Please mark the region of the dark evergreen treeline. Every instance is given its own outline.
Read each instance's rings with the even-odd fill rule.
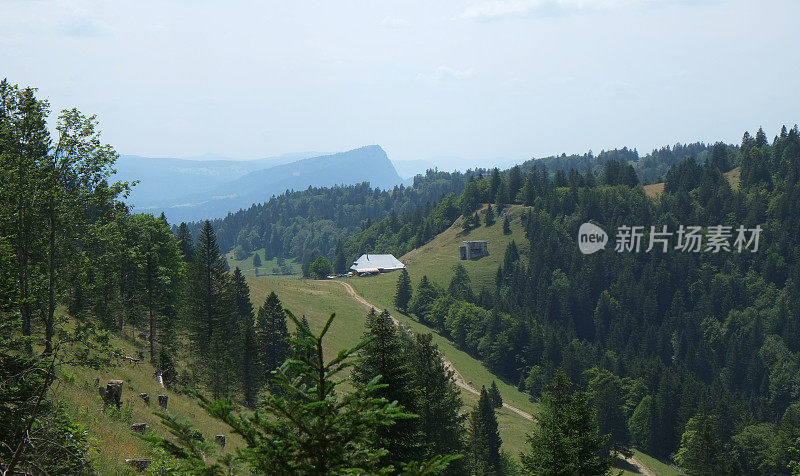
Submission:
[[[627,178],[626,166],[611,160],[601,174],[570,172],[562,182],[534,167],[512,201],[530,206],[521,218],[531,250],[523,256],[512,242],[497,273],[497,290],[474,296],[463,268],[457,267],[448,290],[437,289],[424,279],[408,307],[418,318],[449,336],[462,348],[486,362],[488,366],[536,398],[559,369],[586,391],[597,410],[601,431],[610,435],[610,446],[635,445],[654,455],[676,458],[685,468],[697,464],[696,445],[718,449],[717,466],[702,472],[787,473],[788,449],[800,434],[800,315],[796,312],[800,299],[800,137],[797,127],[782,130],[770,145],[761,129],[755,138],[746,133],[739,149],[717,144],[701,160],[689,157],[667,171],[665,193],[655,200]],[[731,236],[732,252],[646,251],[650,225],[675,231],[682,225],[762,227],[759,252],[737,252]],[[596,254],[582,256],[575,241],[579,225],[592,219],[613,236],[620,225],[642,225],[646,231],[640,252],[615,253],[612,244]],[[462,211],[471,214],[480,202],[507,203],[497,179],[492,176],[469,183],[460,197]],[[741,163],[741,188],[732,189],[722,171]],[[688,438],[696,430],[698,424],[720,442]]]
[[[687,157],[694,157],[702,163],[709,155],[711,147],[701,142],[687,144],[677,144],[656,149],[641,158],[637,150],[625,147],[601,152],[596,156],[590,151],[582,155],[569,155],[565,154],[538,159],[534,159],[521,164],[522,170],[528,170],[536,166],[545,168],[553,173],[560,172],[568,173],[573,169],[581,174],[591,171],[596,175],[604,169],[607,162],[614,161],[627,165],[633,166],[640,181],[647,183],[660,182],[671,167],[678,164]],[[714,146],[729,147],[722,143],[718,143]]]

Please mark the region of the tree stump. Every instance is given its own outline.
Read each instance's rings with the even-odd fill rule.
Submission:
[[[149,428],[149,426],[145,423],[135,423],[130,426],[131,430],[135,432],[140,434],[144,434]]]
[[[139,396],[144,402],[147,406],[150,406],[150,402],[149,395],[146,393],[140,393]]]
[[[225,448],[226,442],[226,436],[224,435],[215,435],[215,441],[221,448]]]
[[[121,406],[121,401],[123,384],[123,380],[110,380],[105,388],[98,385],[98,392],[102,399],[105,407],[112,404],[120,408]]]
[[[150,459],[146,458],[138,458],[134,459],[126,459],[125,462],[139,472],[144,472],[150,464]]]
[[[165,410],[167,409],[168,403],[168,396],[166,395],[158,395],[158,398],[159,406]]]

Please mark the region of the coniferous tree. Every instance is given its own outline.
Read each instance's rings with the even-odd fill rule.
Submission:
[[[260,256],[258,252],[254,252],[253,257],[252,263],[255,268],[257,268],[261,266],[262,264]]]
[[[494,210],[491,204],[489,204],[485,213],[484,219],[484,223],[486,227],[489,227],[495,224],[495,217]]]
[[[415,410],[419,416],[421,440],[425,457],[429,458],[438,455],[449,455],[462,454],[463,450],[462,432],[463,433],[462,419],[460,415],[462,404],[460,393],[455,383],[453,370],[447,367],[437,346],[433,343],[431,334],[422,335],[418,334],[414,336],[414,348],[410,359],[413,372],[413,387],[418,391],[418,402]],[[456,461],[445,474],[459,474],[463,467],[461,461]]]
[[[194,345],[200,358],[199,363],[205,378],[211,388],[215,398],[229,393],[232,389],[232,378],[238,375],[235,356],[230,345],[236,333],[235,308],[227,271],[227,265],[219,251],[214,230],[209,221],[206,221],[200,234],[195,253],[195,260],[189,283],[189,296],[186,308],[187,318],[194,337]]]
[[[489,179],[488,190],[488,197],[486,197],[486,202],[491,202],[495,201],[502,179],[500,175],[499,169],[495,167],[492,169],[491,174]]]
[[[470,285],[470,278],[466,270],[463,265],[459,263],[452,268],[454,273],[448,288],[448,293],[455,299],[472,302],[473,297],[472,291]]]
[[[174,316],[177,305],[181,258],[180,251],[164,219],[157,219],[150,215],[135,215],[130,217],[139,223],[133,232],[140,235],[140,251],[138,255],[142,257],[144,302],[148,315],[148,341],[151,362],[155,363],[157,355],[155,347],[157,339],[167,346],[167,350],[174,354],[176,344],[174,334]]]
[[[508,186],[505,180],[501,179],[495,196],[494,201],[497,207],[498,213],[502,212],[504,208],[508,205],[510,201],[509,194]]]
[[[471,228],[474,229],[480,227],[481,223],[480,219],[477,212],[476,212],[472,215],[471,220]]]
[[[587,388],[587,393],[590,403],[595,407],[600,433],[609,435],[608,449],[614,448],[619,449],[627,447],[629,443],[629,437],[624,410],[625,403],[625,393],[621,379],[608,370],[596,368],[585,371],[586,376],[589,381]]]
[[[261,374],[268,378],[271,372],[277,368],[289,355],[289,334],[286,321],[286,316],[278,296],[272,291],[258,311],[256,327],[261,365],[262,369]]]
[[[334,252],[333,269],[335,274],[343,274],[347,272],[347,261],[342,242],[339,242],[336,247],[335,254]]]
[[[364,334],[364,340],[369,342],[360,350],[361,360],[354,366],[353,377],[356,385],[363,388],[370,384],[376,377],[380,376],[379,385],[386,385],[375,392],[375,396],[383,398],[390,402],[397,402],[400,409],[409,414],[415,413],[417,395],[413,387],[413,375],[408,356],[412,344],[409,337],[403,335],[385,310],[379,314],[372,308],[365,319],[367,328]],[[398,420],[391,428],[381,427],[376,428],[376,438],[387,451],[386,462],[397,467],[406,462],[423,459],[421,443],[418,439],[418,418]]]
[[[523,182],[522,173],[519,165],[514,165],[516,166],[512,167],[509,173],[508,189],[509,197],[509,203],[517,203],[517,197],[519,193],[523,186]]]
[[[181,222],[178,228],[177,237],[178,245],[182,253],[183,259],[186,262],[190,263],[194,261],[194,240],[188,227],[185,222]]]
[[[503,234],[505,235],[509,235],[511,234],[510,223],[509,219],[506,215],[503,220]]]
[[[699,414],[692,417],[686,424],[686,429],[682,436],[679,449],[675,456],[675,461],[689,476],[709,476],[728,473],[728,466],[719,434],[719,423],[717,417]]]
[[[500,437],[493,403],[486,389],[482,387],[478,403],[471,413],[468,428],[466,447],[468,456],[467,463],[472,474],[481,475],[500,475],[502,471],[500,452],[500,448],[502,441]]]
[[[521,455],[522,464],[529,475],[544,475],[605,474],[611,466],[611,457],[602,452],[607,438],[600,435],[596,420],[585,394],[581,391],[571,392],[571,381],[563,370],[558,370],[540,400],[539,409],[534,416],[537,422],[528,438],[528,451]]]
[[[409,305],[409,311],[424,323],[430,323],[430,314],[433,304],[439,296],[439,292],[435,286],[429,281],[426,275],[423,275],[413,295]]]
[[[464,216],[462,220],[462,230],[466,233],[470,232],[473,228],[472,223],[472,217],[470,214],[469,216],[465,215]]]
[[[404,313],[408,313],[408,305],[412,298],[412,287],[410,278],[407,269],[403,268],[400,271],[398,278],[394,300],[395,306]]]
[[[259,367],[257,339],[255,327],[255,319],[253,306],[250,297],[250,289],[241,270],[237,267],[234,271],[232,278],[233,283],[237,314],[242,342],[241,357],[241,382],[245,405],[251,408],[255,405],[258,392],[258,381]]]
[[[517,261],[519,261],[520,256],[517,245],[513,239],[506,249],[504,257],[503,269],[508,273],[512,271]]]
[[[492,404],[495,408],[499,408],[503,406],[503,402],[502,397],[498,388],[495,381],[493,381],[488,392],[489,397]]]
[[[768,145],[768,140],[766,135],[762,127],[759,127],[758,131],[757,131],[755,139],[755,143],[756,147],[762,147]]]

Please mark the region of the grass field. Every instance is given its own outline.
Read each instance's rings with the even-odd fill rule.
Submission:
[[[729,171],[724,174],[728,180],[730,184],[732,189],[735,190],[739,189],[741,184],[741,167],[737,167]]]
[[[256,276],[257,273],[262,276],[285,277],[295,277],[300,275],[301,271],[301,267],[300,263],[295,263],[293,259],[285,259],[284,267],[290,272],[286,274],[281,273],[277,257],[270,260],[264,260],[264,248],[255,251],[248,257],[242,260],[236,260],[232,252],[227,253],[225,257],[232,271],[237,266],[245,276]],[[253,266],[254,254],[258,254],[262,264],[257,268]]]
[[[651,198],[656,198],[662,194],[663,194],[665,186],[664,182],[656,183],[652,184],[644,185],[644,190],[647,196]]]
[[[502,218],[498,217],[495,224],[490,227],[482,225],[466,234],[462,229],[460,220],[425,245],[408,253],[399,259],[407,266],[415,287],[423,275],[427,275],[430,280],[446,288],[453,274],[452,269],[456,264],[462,264],[470,275],[473,290],[477,293],[483,287],[490,289],[494,287],[497,269],[502,263],[506,249],[513,239],[520,249],[520,254],[524,255],[528,245],[520,219],[525,207],[517,205],[508,208],[512,234],[504,235],[502,231]],[[476,260],[459,260],[458,247],[462,241],[480,241],[488,241],[489,255]]]

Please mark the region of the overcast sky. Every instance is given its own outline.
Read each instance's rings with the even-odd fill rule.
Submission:
[[[782,124],[800,123],[800,1],[634,0],[319,1],[241,2],[183,1],[0,1],[0,75],[17,84],[37,87],[57,110],[67,106],[98,115],[106,141],[125,154],[184,157],[210,153],[249,159],[299,151],[337,151],[379,143],[393,159],[403,160],[438,156],[526,158],[627,146],[647,151],[657,146],[694,140],[739,142],[743,131],[763,125],[771,138]]]

